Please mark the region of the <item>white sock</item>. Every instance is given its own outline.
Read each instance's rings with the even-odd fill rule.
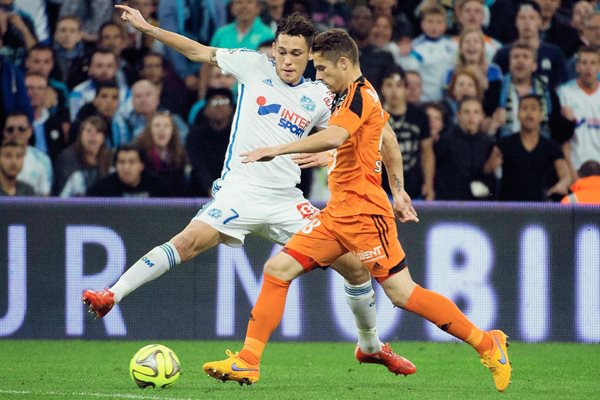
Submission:
[[[174,245],[169,242],[163,244],[154,248],[130,267],[110,289],[115,295],[115,302],[118,303],[127,295],[144,284],[153,280],[159,277],[172,268],[181,263],[180,257]]]
[[[375,293],[372,286],[371,279],[365,283],[360,285],[352,285],[345,281],[344,285],[347,302],[353,312],[358,330],[358,344],[361,350],[365,353],[373,353],[381,351],[382,345],[377,334],[376,321]]]

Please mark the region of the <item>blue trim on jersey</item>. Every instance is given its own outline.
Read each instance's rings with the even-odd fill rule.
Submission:
[[[302,75],[301,78],[299,82],[295,85],[290,83],[286,83],[288,86],[293,87],[299,86],[305,82],[305,79]]]
[[[244,94],[245,86],[244,84],[240,84],[241,89],[239,94],[236,113],[234,129],[231,139],[230,143],[227,150],[227,157],[225,163],[225,167],[226,171],[222,174],[221,179],[225,180],[224,179],[227,174],[231,169],[229,165],[230,161],[231,161],[233,148],[238,130],[239,122],[239,118],[241,113],[243,96]]]

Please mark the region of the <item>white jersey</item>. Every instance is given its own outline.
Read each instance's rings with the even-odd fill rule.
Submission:
[[[276,73],[274,61],[265,55],[246,49],[218,49],[216,55],[217,64],[223,71],[236,77],[239,83],[237,109],[235,113],[221,177],[213,185],[213,193],[219,189],[222,183],[248,184],[274,189],[295,187],[300,181],[300,169],[291,159],[290,155],[280,156],[269,162],[242,164],[240,154],[261,147],[273,146],[293,142],[307,136],[314,127],[325,128],[329,119],[332,95],[321,82],[302,80],[297,86],[291,86],[280,80]]]
[[[413,53],[419,62],[419,67],[418,71],[422,80],[422,101],[439,101],[442,99],[445,74],[448,68],[456,63],[456,47],[451,38],[444,36],[434,39],[428,38],[424,35],[421,35],[413,41]]]
[[[576,126],[574,134],[570,141],[571,145],[571,156],[573,165],[577,171],[585,161],[594,160],[600,162],[600,87],[597,88],[594,93],[589,94],[580,88],[576,80],[572,80],[559,87],[558,92],[561,106],[566,106],[572,109],[576,118]]]

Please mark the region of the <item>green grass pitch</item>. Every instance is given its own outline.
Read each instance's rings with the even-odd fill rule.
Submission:
[[[68,341],[0,340],[0,399],[237,399],[300,399],[304,400],[321,399],[428,399],[600,399],[600,346],[575,344],[536,344],[512,343],[509,350],[513,368],[512,384],[505,393],[498,393],[494,388],[491,376],[468,346],[459,343],[393,342],[393,349],[415,362],[418,373],[408,377],[391,375],[382,365],[359,365],[353,358],[353,343],[270,343],[263,359],[260,382],[249,387],[232,382],[221,383],[205,376],[201,367],[205,361],[222,359],[226,348],[238,350],[242,343],[197,341],[156,341],[173,349],[180,358],[182,371],[179,381],[170,389],[138,389],[130,379],[127,368],[131,357],[140,347],[153,342],[111,341]]]

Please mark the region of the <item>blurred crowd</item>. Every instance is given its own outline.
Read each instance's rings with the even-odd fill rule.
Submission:
[[[220,176],[236,108],[237,81],[214,66],[192,63],[172,49],[122,23],[114,4],[126,4],[139,10],[148,22],[208,45],[226,48],[246,48],[270,54],[277,22],[292,11],[309,14],[320,32],[332,28],[346,29],[358,44],[362,74],[376,87],[402,150],[407,191],[413,199],[600,202],[600,6],[596,0],[139,0],[0,0],[0,195],[169,197],[176,196],[210,197],[211,183]],[[327,200],[325,169],[303,170],[301,187],[308,199]],[[315,71],[310,64],[304,76],[314,79]]]

